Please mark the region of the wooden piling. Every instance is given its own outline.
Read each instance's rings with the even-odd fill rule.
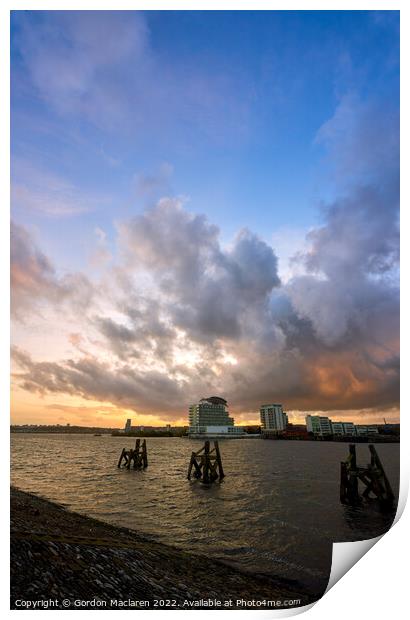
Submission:
[[[357,466],[356,452],[356,448],[355,444],[349,444],[349,454],[348,458],[349,468],[352,470],[356,470]]]
[[[141,446],[141,440],[137,437],[134,449],[127,450],[123,447],[118,463],[118,467],[121,467],[123,460],[124,462],[124,468],[130,469],[132,463],[134,469],[146,468],[148,466],[148,462],[146,440],[144,439]]]
[[[348,458],[341,465],[340,490],[340,499],[342,503],[350,505],[355,505],[364,501],[369,502],[378,502],[381,508],[388,509],[394,505],[394,494],[374,445],[369,445],[369,449],[371,456],[371,462],[365,467],[358,467],[356,459],[356,445],[350,444]],[[359,481],[364,485],[364,489],[359,493]]]
[[[203,469],[202,480],[205,484],[209,484],[210,480],[210,460],[209,456],[210,452],[210,443],[208,439],[206,442],[205,440],[204,450],[204,454],[202,458],[203,460]]]
[[[143,468],[146,468],[148,465],[148,461],[146,444],[146,440],[144,438],[142,446],[142,462]]]
[[[210,449],[210,441],[206,440],[203,447],[196,452],[192,452],[188,469],[187,478],[190,480],[192,476],[205,484],[209,484],[219,479],[220,481],[224,477],[224,473],[222,465],[222,461],[219,449],[218,442],[214,440],[214,447]]]
[[[216,459],[218,464],[219,472],[219,478],[221,479],[225,477],[224,470],[223,471],[222,461],[220,453],[218,441],[214,441],[215,450],[216,454]]]
[[[121,466],[122,461],[124,457],[125,448],[123,448],[123,449],[120,456],[117,467],[120,468]]]

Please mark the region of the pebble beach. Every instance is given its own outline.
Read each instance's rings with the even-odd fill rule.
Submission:
[[[300,583],[268,576],[243,572],[224,563],[202,555],[193,554],[153,541],[133,530],[118,527],[69,511],[62,506],[35,495],[11,487],[11,609],[94,608],[186,608],[279,608],[283,606],[299,607],[312,602],[321,596],[307,592]]]

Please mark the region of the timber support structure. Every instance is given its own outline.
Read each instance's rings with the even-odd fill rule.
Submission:
[[[343,504],[352,505],[358,505],[364,502],[378,502],[381,508],[386,509],[392,509],[394,502],[394,495],[392,489],[374,445],[368,445],[371,456],[371,462],[365,467],[358,467],[356,459],[356,448],[355,444],[349,444],[349,454],[346,460],[341,462],[340,488],[340,499]],[[359,481],[364,487],[359,488]]]
[[[134,449],[127,450],[123,447],[118,463],[119,469],[123,465],[125,468],[130,469],[132,463],[134,469],[146,468],[148,464],[146,441],[145,439],[141,442],[140,438],[137,437],[135,447]]]
[[[209,484],[218,480],[220,481],[225,477],[222,464],[221,455],[219,449],[218,441],[214,441],[214,446],[211,450],[209,440],[207,440],[199,451],[192,453],[187,476],[188,480],[190,480],[192,476],[205,484]]]

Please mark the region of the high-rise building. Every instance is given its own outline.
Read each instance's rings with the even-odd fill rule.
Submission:
[[[281,404],[267,404],[260,407],[260,413],[261,427],[262,433],[277,432],[281,432],[285,430],[288,423],[288,415],[284,412]]]
[[[234,419],[229,416],[227,401],[220,397],[213,396],[201,399],[198,403],[190,405],[189,410],[189,436],[213,436],[233,437],[243,434],[243,429],[239,427],[234,427]]]
[[[126,422],[124,430],[125,432],[126,433],[131,431],[131,419],[127,419]]]

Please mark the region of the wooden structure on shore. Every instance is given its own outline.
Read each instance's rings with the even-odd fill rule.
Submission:
[[[124,467],[130,469],[132,462],[134,469],[146,468],[148,465],[146,442],[145,438],[141,443],[140,438],[136,438],[135,449],[126,450],[124,447],[122,451],[118,463],[118,468],[120,468],[124,460]]]
[[[221,457],[219,449],[218,441],[214,441],[214,448],[210,450],[210,442],[208,439],[199,451],[192,453],[187,476],[189,481],[191,478],[191,474],[197,479],[205,484],[209,484],[219,479],[220,481],[224,478],[224,474]]]
[[[341,462],[340,499],[343,504],[354,505],[360,504],[364,501],[369,502],[378,502],[380,506],[385,509],[392,508],[394,501],[394,495],[390,484],[384,470],[374,445],[368,445],[371,456],[371,462],[365,467],[358,467],[356,460],[356,448],[355,444],[350,444],[348,458]],[[359,491],[359,481],[362,482],[365,488]]]

